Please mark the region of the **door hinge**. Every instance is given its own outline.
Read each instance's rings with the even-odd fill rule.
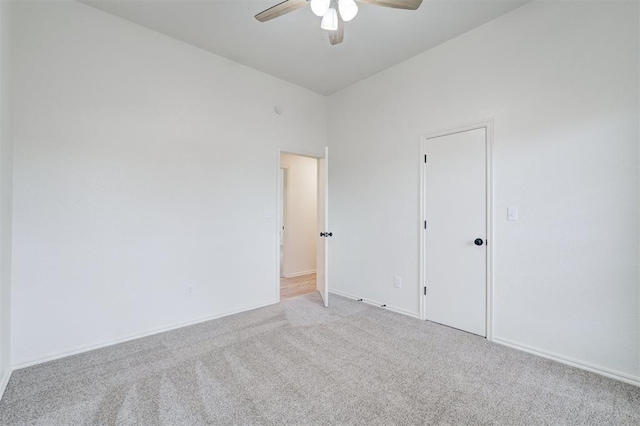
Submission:
[[[427,293],[427,288],[428,287],[424,286],[423,291],[423,295],[426,295]]]
[[[424,224],[424,229],[427,229],[427,223],[425,219]]]
[[[427,163],[427,156],[425,153],[424,158],[424,162]]]

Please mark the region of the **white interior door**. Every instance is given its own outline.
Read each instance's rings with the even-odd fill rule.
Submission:
[[[328,147],[325,147],[325,157],[318,159],[318,190],[317,195],[318,199],[317,208],[318,206],[317,261],[317,273],[316,277],[317,287],[325,306],[328,307],[329,300],[328,295],[329,284],[328,281],[328,262],[329,238],[326,234],[329,232],[328,215]]]
[[[486,261],[487,257],[486,240],[487,229],[486,182],[486,128],[481,128],[433,138],[426,140],[427,159],[425,166],[426,233],[425,237],[426,319],[486,337]]]

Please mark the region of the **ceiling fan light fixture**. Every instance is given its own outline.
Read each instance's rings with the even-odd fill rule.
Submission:
[[[337,12],[335,8],[331,7],[323,17],[321,24],[321,28],[328,31],[336,31],[338,28],[338,17]]]
[[[353,19],[357,15],[358,11],[358,6],[354,0],[339,0],[339,9],[340,15],[343,21],[347,22]]]
[[[330,5],[331,0],[311,0],[310,4],[312,12],[317,16],[322,17],[328,12]]]

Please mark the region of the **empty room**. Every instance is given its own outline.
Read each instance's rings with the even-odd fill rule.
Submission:
[[[0,0],[0,425],[640,425],[640,1],[627,0]]]

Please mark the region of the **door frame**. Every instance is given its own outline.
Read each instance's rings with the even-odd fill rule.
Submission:
[[[277,304],[280,302],[280,266],[281,258],[280,260],[279,228],[278,219],[282,203],[280,202],[279,189],[279,171],[281,168],[281,154],[289,154],[302,156],[317,159],[325,158],[324,149],[321,152],[307,151],[282,147],[276,147],[276,165],[275,169],[276,183],[275,201],[276,207],[275,235],[276,243],[276,283],[275,287]]]
[[[420,311],[420,318],[426,321],[426,303],[423,289],[426,285],[426,261],[424,257],[426,250],[426,238],[424,224],[426,217],[426,198],[425,194],[426,184],[426,164],[425,160],[427,141],[439,137],[480,129],[485,129],[486,133],[485,149],[486,157],[486,241],[486,291],[485,308],[486,320],[486,340],[493,341],[493,253],[495,242],[493,235],[493,180],[492,176],[493,158],[493,119],[486,120],[466,125],[428,133],[421,136],[420,175],[420,221],[419,225],[420,247],[420,269],[419,274],[420,284],[419,289]]]
[[[289,166],[282,166],[281,164],[280,168],[283,172],[283,182],[278,181],[279,190],[283,191],[278,193],[278,207],[276,210],[276,217],[279,218],[282,213],[282,226],[284,230],[288,229],[288,225],[287,221],[288,217],[288,201],[290,189],[290,181],[289,176],[290,170]],[[279,228],[278,229],[279,234],[282,230],[282,256],[280,253],[280,247],[278,250],[278,256],[282,257],[280,260],[278,264],[279,269],[281,264],[280,277],[285,276],[284,271],[286,268],[286,262],[287,256],[285,256],[285,252],[287,245],[287,239],[288,233]],[[277,180],[280,180],[280,175]],[[286,182],[284,181],[286,176]]]

